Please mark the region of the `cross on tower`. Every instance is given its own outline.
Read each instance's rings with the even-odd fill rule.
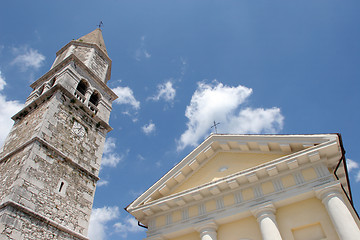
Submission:
[[[213,128],[215,128],[215,133],[217,133],[217,125],[221,124],[220,123],[216,123],[214,120],[213,124],[214,125],[210,127]]]
[[[100,22],[97,26],[100,30],[103,24],[103,22],[101,20]]]

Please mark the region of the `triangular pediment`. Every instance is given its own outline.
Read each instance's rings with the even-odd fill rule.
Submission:
[[[329,159],[330,163],[335,166],[339,158],[339,139],[337,134],[295,135],[222,135],[214,134],[210,136],[145,192],[125,209],[140,219],[159,210],[165,210],[174,204],[179,206],[204,197],[197,193],[201,190],[203,193],[216,194],[224,189],[229,189],[236,188],[239,184],[254,183],[260,179],[275,175],[282,171],[298,167],[301,164],[311,161],[316,161],[323,156]]]
[[[232,175],[245,170],[252,168],[281,157],[286,156],[286,154],[275,154],[253,153],[231,152],[219,152],[197,169],[194,173],[181,183],[174,187],[172,191],[170,191],[168,195],[179,193],[189,189],[198,187],[205,184],[213,182]]]

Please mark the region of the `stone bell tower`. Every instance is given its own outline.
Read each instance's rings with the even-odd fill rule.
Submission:
[[[109,125],[109,118],[112,107],[112,103],[118,96],[106,85],[111,73],[111,60],[107,53],[101,30],[97,29],[92,32],[76,40],[71,41],[57,52],[55,61],[50,70],[31,85],[33,90],[29,96],[23,109],[12,117],[15,122],[13,127],[7,138],[0,155],[0,239],[86,239],[95,190],[99,172],[106,134],[112,129]]]

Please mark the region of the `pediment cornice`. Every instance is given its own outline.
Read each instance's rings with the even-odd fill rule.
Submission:
[[[210,197],[216,197],[240,186],[249,185],[264,181],[283,173],[319,161],[325,161],[329,167],[335,167],[339,160],[341,154],[338,136],[335,134],[324,134],[320,135],[212,135],[201,144],[178,164],[166,174],[143,194],[125,209],[139,218],[141,218],[152,215],[158,211],[165,211],[171,208],[183,206]],[[180,184],[205,164],[207,161],[220,152],[236,152],[277,154],[282,153],[287,155],[225,177],[175,194],[171,194],[171,189]]]

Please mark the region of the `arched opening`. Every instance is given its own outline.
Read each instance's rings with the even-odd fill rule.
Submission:
[[[89,102],[96,106],[98,105],[100,99],[100,95],[99,93],[95,91],[91,96],[89,100]]]
[[[78,85],[77,87],[77,91],[81,93],[81,94],[85,96],[86,91],[88,87],[88,83],[84,80],[81,80]]]

